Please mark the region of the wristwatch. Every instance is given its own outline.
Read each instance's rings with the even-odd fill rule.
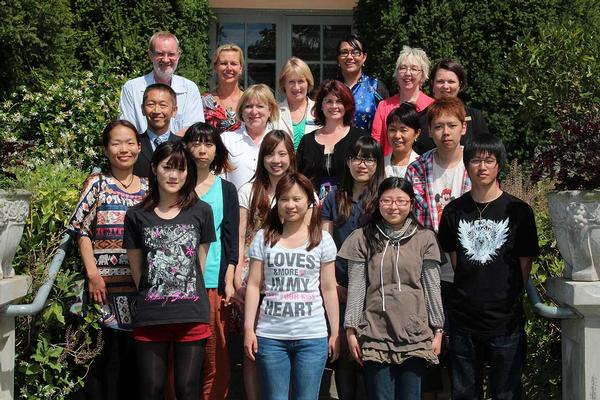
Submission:
[[[440,333],[441,334],[445,333],[443,332],[445,331],[441,328],[437,328],[433,329],[433,332],[436,334]]]

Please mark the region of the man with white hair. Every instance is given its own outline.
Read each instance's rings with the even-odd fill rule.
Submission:
[[[161,31],[154,34],[149,40],[149,57],[153,65],[153,70],[146,75],[129,80],[122,88],[120,103],[121,118],[129,121],[136,126],[138,133],[146,132],[147,126],[146,118],[142,112],[142,102],[144,92],[147,86],[156,83],[162,83],[170,86],[176,92],[178,110],[176,115],[171,121],[171,132],[182,137],[187,128],[197,122],[204,122],[204,115],[200,93],[196,84],[190,80],[175,74],[179,59],[181,55],[178,39],[171,32]]]

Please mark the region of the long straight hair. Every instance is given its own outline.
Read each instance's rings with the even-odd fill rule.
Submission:
[[[268,172],[264,165],[264,158],[273,153],[278,145],[283,142],[289,155],[290,164],[287,172],[290,173],[296,172],[296,161],[293,143],[289,135],[284,130],[272,130],[265,135],[260,147],[258,157],[257,168],[253,180],[251,192],[251,199],[248,217],[247,227],[253,231],[260,227],[256,225],[264,221],[271,208],[271,201],[268,196],[267,192],[271,183]]]
[[[385,177],[384,172],[383,154],[380,146],[376,139],[370,136],[363,136],[358,139],[349,149],[346,155],[346,160],[344,174],[340,185],[337,187],[335,197],[338,217],[335,222],[336,226],[341,226],[347,221],[351,214],[352,210],[353,188],[355,182],[350,170],[348,163],[352,158],[357,157],[373,158],[376,159],[376,167],[374,175],[372,176],[359,200],[362,205],[363,213],[369,215],[373,206],[373,200],[377,194],[378,186]]]
[[[277,184],[275,195],[276,203],[286,193],[290,191],[294,185],[298,185],[307,197],[308,203],[307,213],[312,211],[311,219],[308,228],[308,245],[306,250],[309,251],[319,245],[322,239],[321,216],[318,202],[315,197],[313,185],[310,180],[300,173],[292,173],[283,176]],[[264,225],[265,232],[264,237],[264,244],[273,247],[279,240],[283,232],[283,223],[278,211],[278,207],[276,206],[270,210]]]
[[[189,208],[199,200],[195,192],[196,178],[196,170],[194,160],[182,141],[174,142],[168,141],[159,145],[156,149],[151,160],[151,172],[149,182],[149,189],[147,195],[141,203],[144,208],[154,208],[159,204],[160,196],[157,177],[154,171],[162,161],[169,158],[167,166],[171,168],[177,168],[180,170],[187,170],[187,175],[184,184],[178,193],[178,199],[171,207],[182,209]]]

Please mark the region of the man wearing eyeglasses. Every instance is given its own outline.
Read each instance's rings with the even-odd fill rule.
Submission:
[[[176,93],[178,110],[176,116],[170,120],[170,130],[179,136],[183,136],[187,128],[197,122],[204,122],[204,115],[200,93],[196,84],[190,80],[175,74],[181,53],[178,39],[171,32],[161,31],[154,34],[149,41],[149,57],[154,69],[146,75],[129,80],[122,88],[120,103],[121,118],[129,121],[135,125],[140,134],[147,130],[147,122],[142,109],[143,95],[146,88],[151,84],[158,83],[169,85]]]

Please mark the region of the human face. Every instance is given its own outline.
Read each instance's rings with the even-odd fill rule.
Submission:
[[[159,37],[154,42],[154,50],[149,55],[153,65],[155,75],[157,76],[162,80],[170,80],[177,67],[180,56],[179,48],[176,41],[172,38],[168,37],[167,38]]]
[[[460,82],[458,76],[452,71],[440,68],[437,71],[434,78],[433,93],[436,99],[443,97],[457,97],[460,89]]]
[[[416,130],[400,122],[394,121],[387,127],[387,134],[388,140],[392,147],[394,152],[404,154],[411,151],[413,146],[414,142],[420,134],[420,129]]]
[[[110,131],[110,138],[107,147],[105,147],[104,151],[110,163],[112,169],[117,169],[124,170],[132,168],[140,151],[140,145],[137,140],[137,133],[129,128],[121,125],[118,125]]]
[[[284,142],[282,140],[275,148],[272,153],[266,155],[263,160],[263,164],[269,175],[276,177],[280,177],[284,175],[288,170],[290,165],[290,157]]]
[[[305,193],[299,185],[294,184],[290,190],[282,195],[277,201],[278,213],[284,222],[294,222],[303,220],[308,208],[308,199]]]
[[[407,193],[398,188],[393,189],[389,189],[382,193],[379,203],[379,210],[383,218],[394,228],[401,228],[410,212],[412,203]]]
[[[333,93],[331,93],[324,97],[322,105],[322,110],[326,119],[337,120],[343,120],[345,113],[345,109],[344,104],[340,98]]]
[[[453,150],[460,145],[460,140],[466,131],[466,123],[460,121],[455,115],[443,114],[432,121],[430,129],[430,134],[438,149],[447,150]]]
[[[170,156],[160,162],[157,167],[152,167],[157,179],[158,189],[166,194],[177,194],[182,188],[185,183],[187,175],[187,170],[169,166]]]
[[[367,54],[358,49],[353,48],[348,42],[342,42],[338,50],[337,60],[342,72],[348,74],[353,74],[360,73],[365,62],[367,58]]]
[[[355,182],[360,183],[368,183],[375,173],[377,166],[377,159],[373,157],[365,156],[360,154],[356,157],[352,157],[347,160],[347,164],[351,174]]]
[[[198,141],[187,144],[187,147],[191,154],[198,168],[203,169],[209,169],[212,162],[214,161],[216,152],[216,147],[214,143],[209,141]]]
[[[271,111],[268,104],[257,98],[250,98],[243,107],[242,119],[247,129],[255,132],[262,133],[266,128],[267,122],[270,117]]]
[[[422,69],[420,65],[414,57],[407,57],[398,67],[396,79],[400,91],[412,91],[418,89],[422,86],[423,80],[423,73]]]
[[[242,66],[240,60],[239,53],[235,51],[225,50],[220,52],[217,60],[214,66],[218,83],[236,83],[239,81],[242,71]]]
[[[495,183],[499,172],[499,165],[496,158],[493,154],[479,152],[467,163],[467,171],[473,186],[474,187],[482,187],[489,186]]]
[[[177,108],[173,103],[170,93],[164,90],[157,89],[149,91],[146,100],[142,105],[142,112],[144,116],[146,116],[149,130],[150,129],[157,134],[162,134],[169,131],[170,121],[176,114]]]
[[[305,77],[301,75],[295,73],[291,73],[286,76],[284,87],[284,91],[287,98],[288,102],[292,101],[296,102],[303,101],[306,99],[308,88],[308,83]]]

